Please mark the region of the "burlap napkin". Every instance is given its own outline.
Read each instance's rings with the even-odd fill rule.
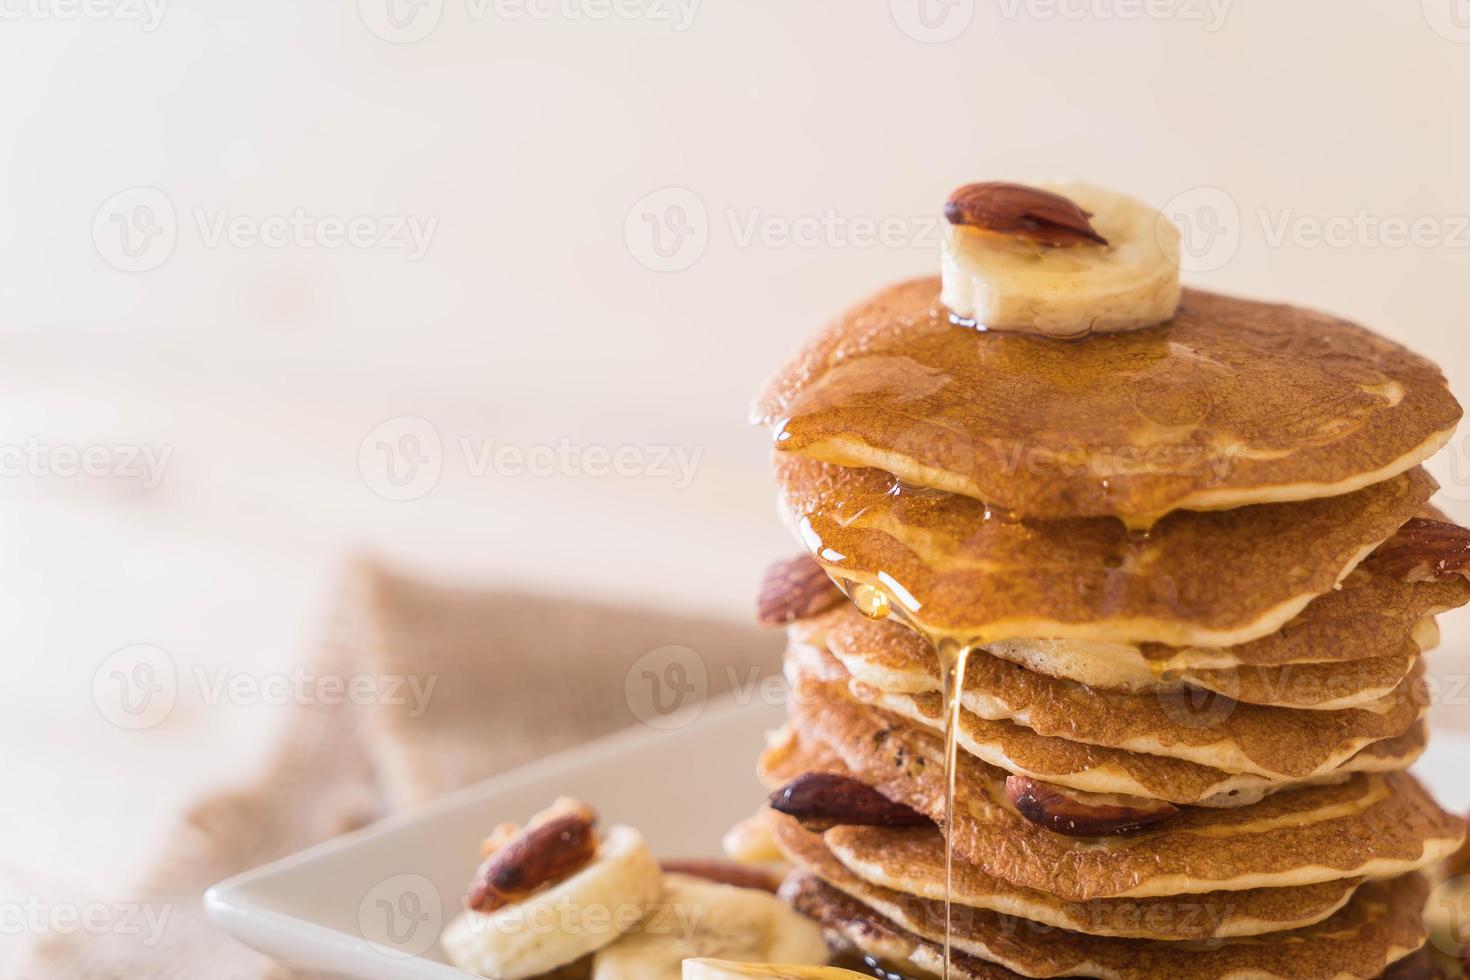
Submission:
[[[32,949],[21,977],[75,980],[251,980],[304,977],[237,943],[209,924],[199,907],[204,889],[223,878],[362,825],[386,814],[579,743],[655,717],[674,708],[667,693],[638,681],[645,668],[687,667],[695,657],[705,677],[682,679],[683,697],[717,696],[756,670],[778,670],[780,639],[745,625],[561,598],[450,587],[407,578],[365,562],[349,574],[340,609],[312,668],[317,675],[405,679],[397,691],[369,704],[315,702],[296,706],[271,764],[258,782],[201,801],[180,818],[170,845],[131,896],[116,896],[168,914],[161,936],[149,943],[146,935],[54,936]],[[688,647],[670,659],[663,647]]]

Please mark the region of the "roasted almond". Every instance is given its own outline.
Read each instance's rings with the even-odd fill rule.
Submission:
[[[489,835],[482,840],[481,847],[482,858],[487,858],[508,844],[519,834],[521,829],[519,825],[513,822],[504,822],[493,829]]]
[[[794,818],[807,830],[821,832],[838,825],[897,827],[932,825],[932,820],[903,803],[892,801],[875,789],[852,777],[830,773],[809,773],[798,777],[770,797],[770,808]]]
[[[1364,563],[1366,567],[1409,581],[1424,581],[1442,579],[1455,574],[1470,575],[1470,530],[1449,522],[1416,517],[1411,519],[1391,538],[1375,550]]]
[[[1091,226],[1092,214],[1060,194],[1019,184],[1003,182],[983,182],[965,185],[954,192],[946,202],[944,215],[951,224],[1046,246],[1107,245],[1108,241]]]
[[[767,869],[717,859],[692,859],[688,860],[666,860],[661,862],[662,869],[667,873],[684,874],[723,884],[775,893],[781,883],[781,876]]]
[[[845,597],[813,558],[804,555],[775,563],[766,570],[759,592],[757,603],[757,620],[761,626],[770,628],[782,626],[814,616],[840,603]]]
[[[1011,775],[1006,782],[1007,795],[1020,813],[1033,823],[1060,834],[1075,837],[1121,836],[1133,833],[1172,817],[1179,812],[1177,807],[1165,801],[1118,797],[1099,797],[1069,790],[1025,776]]]
[[[528,826],[494,849],[480,866],[465,906],[474,912],[488,913],[521,900],[568,877],[589,864],[595,855],[598,844],[595,832],[596,816],[589,806],[576,801],[563,800],[551,809],[535,817]]]

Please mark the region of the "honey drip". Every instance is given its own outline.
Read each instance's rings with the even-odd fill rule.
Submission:
[[[945,812],[944,829],[946,878],[945,887],[945,934],[943,948],[943,980],[949,980],[952,945],[954,835],[958,774],[958,737],[961,720],[963,685],[968,660],[974,646],[961,645],[951,640],[943,640],[935,646],[938,657],[942,687],[945,728],[944,780],[945,784]]]
[[[863,615],[871,619],[878,620],[886,619],[889,615],[891,610],[891,604],[886,594],[881,590],[873,586],[863,583],[858,583],[851,586],[849,593],[849,598]]]

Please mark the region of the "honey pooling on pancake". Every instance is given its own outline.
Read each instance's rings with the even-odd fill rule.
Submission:
[[[937,280],[916,280],[886,290],[849,311],[788,362],[758,401],[753,416],[772,431],[776,450],[845,465],[885,469],[911,484],[962,493],[1037,519],[1113,515],[1143,527],[1170,510],[1227,508],[1268,501],[1298,500],[1348,492],[1410,468],[1445,444],[1461,413],[1434,364],[1356,325],[1316,312],[1188,290],[1175,320],[1160,327],[1069,342],[1007,333],[981,334],[952,325],[939,301]]]

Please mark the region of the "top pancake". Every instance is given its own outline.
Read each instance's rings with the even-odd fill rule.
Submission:
[[[1359,326],[1318,312],[1188,290],[1174,320],[1155,328],[1068,342],[1002,332],[979,332],[954,325],[939,301],[939,280],[930,278],[894,285],[846,312],[786,363],[758,400],[752,416],[775,431],[777,449],[837,464],[885,469],[908,483],[968,495],[1034,518],[1116,516],[1143,526],[1173,509],[1213,510],[1347,493],[1406,471],[1445,444],[1462,413],[1435,364]]]

